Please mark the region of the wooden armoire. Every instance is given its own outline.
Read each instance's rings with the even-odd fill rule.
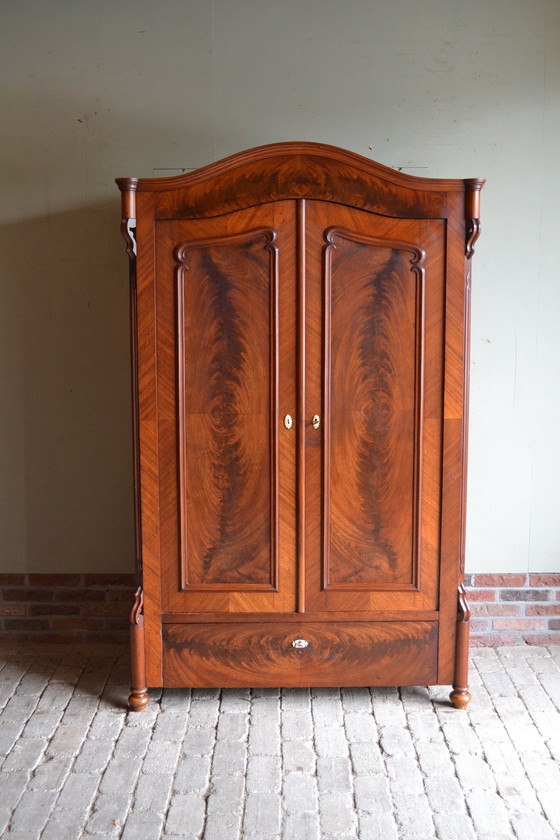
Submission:
[[[148,703],[147,687],[386,686],[453,684],[451,703],[462,709],[468,702],[467,666],[469,614],[463,586],[470,271],[473,246],[478,234],[481,179],[439,180],[409,176],[330,145],[300,142],[274,144],[246,151],[188,174],[158,179],[118,178],[123,208],[122,226],[130,257],[138,587],[131,615],[133,685],[129,703],[137,711]]]

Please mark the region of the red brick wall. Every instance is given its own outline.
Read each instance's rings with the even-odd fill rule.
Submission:
[[[102,642],[121,641],[128,638],[129,628],[128,619],[132,605],[134,586],[134,575],[116,574],[0,574],[0,638],[18,641],[46,640],[51,642],[72,641],[91,641]]]
[[[471,606],[471,644],[491,646],[507,644],[560,644],[560,573],[522,574],[467,574],[465,581],[468,599]]]
[[[128,619],[132,603],[134,584],[134,575],[72,574],[50,575],[0,574],[0,638],[21,641],[40,639],[51,641],[120,641],[128,637]],[[531,644],[560,643],[560,574],[474,574],[466,576],[466,584],[471,610],[471,641],[472,645]]]

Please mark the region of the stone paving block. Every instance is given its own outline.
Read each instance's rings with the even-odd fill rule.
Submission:
[[[335,834],[339,835],[346,832],[355,834],[357,826],[357,817],[353,805],[353,800],[351,794],[336,792],[322,793],[319,798],[319,810],[321,831],[321,835]]]
[[[381,727],[379,731],[379,739],[381,747],[384,753],[391,756],[402,755],[411,758],[415,758],[416,754],[414,744],[408,728],[392,725]]]
[[[251,704],[250,709],[251,726],[258,727],[279,727],[280,723],[280,705],[276,702],[271,702],[271,698],[265,696],[263,697],[254,697]]]
[[[62,715],[62,710],[49,711],[45,710],[36,710],[28,721],[22,733],[24,737],[37,737],[49,739],[53,736],[56,729],[60,722]]]
[[[282,711],[281,724],[282,738],[289,740],[308,740],[312,738],[314,727],[310,709],[308,710],[297,710],[299,711],[290,710]]]
[[[248,747],[250,755],[280,755],[281,747],[281,735],[279,726],[274,726],[258,725],[250,724]]]
[[[341,690],[342,705],[345,712],[356,712],[368,714],[373,714],[371,695],[367,688],[356,688],[346,687]]]
[[[344,756],[348,754],[348,743],[345,731],[342,726],[334,726],[330,727],[324,726],[315,730],[315,743],[318,756],[322,757],[337,756]]]
[[[97,773],[101,774],[105,769],[112,755],[114,748],[114,742],[102,739],[86,740],[76,759],[73,768],[74,772]]]
[[[219,713],[219,705],[216,699],[203,699],[193,700],[189,709],[188,720],[189,727],[215,727]]]
[[[389,813],[361,813],[359,816],[359,836],[360,840],[400,840],[396,823],[393,814]]]
[[[205,803],[204,799],[194,794],[177,794],[172,799],[165,825],[165,832],[172,835],[175,834],[182,838],[197,838],[201,833],[203,828],[205,817]]]
[[[286,773],[291,772],[314,773],[317,760],[313,745],[311,741],[289,741],[283,740],[282,745],[283,768]]]
[[[415,745],[419,765],[423,773],[427,776],[452,776],[455,772],[453,763],[448,749],[443,742],[433,742],[419,741]]]
[[[219,741],[246,741],[249,727],[249,718],[248,713],[231,712],[220,714],[218,721],[217,736]]]
[[[462,720],[447,720],[442,723],[442,728],[446,742],[451,752],[459,756],[463,755],[467,752],[479,756],[483,754],[483,748],[477,735],[466,716],[463,716]]]
[[[374,774],[376,775],[363,776],[357,777],[354,782],[354,794],[356,806],[359,810],[368,813],[391,813],[393,806],[387,778],[384,774]]]
[[[144,757],[152,736],[152,731],[147,728],[132,727],[127,724],[121,729],[114,747],[115,758],[122,759],[128,757],[132,759],[140,760]]]
[[[557,840],[558,836],[544,816],[539,813],[517,815],[513,822],[516,836],[519,840],[549,840]]]
[[[553,829],[560,834],[560,798],[557,791],[539,791],[537,794],[546,818]]]
[[[323,689],[317,688],[312,690],[312,714],[315,726],[320,727],[340,726],[343,722],[343,711],[340,690],[327,688]]]
[[[247,796],[246,805],[243,821],[243,830],[246,835],[253,835],[259,838],[272,837],[277,836],[280,832],[281,825],[280,804],[280,797],[272,793],[252,793]]]
[[[123,716],[112,712],[104,712],[98,711],[94,717],[88,731],[88,739],[116,740],[122,730],[123,724]]]
[[[282,804],[287,813],[293,813],[305,811],[309,811],[313,812],[317,810],[318,797],[317,784],[317,779],[313,776],[296,773],[292,773],[285,776],[283,780],[282,791]]]
[[[320,836],[319,816],[318,813],[299,812],[301,813],[288,814],[285,820],[282,835],[282,840],[323,840]]]
[[[560,768],[557,762],[548,756],[544,756],[539,753],[526,752],[522,756],[522,763],[525,771],[532,785],[541,791],[555,790],[560,793]],[[560,726],[560,718],[558,722]]]
[[[496,790],[495,780],[490,767],[486,761],[479,756],[466,753],[463,755],[456,756],[455,763],[457,776],[464,791],[479,790]]]
[[[431,712],[419,712],[415,711],[407,714],[406,721],[407,727],[411,735],[415,741],[443,741],[443,734],[437,716]]]
[[[393,688],[381,688],[377,687],[372,690],[373,711],[375,720],[378,726],[388,725],[392,724],[406,726],[406,716],[397,689]]]
[[[74,686],[65,684],[54,684],[52,683],[47,686],[40,699],[37,708],[40,710],[52,711],[57,709],[64,710],[68,704],[74,692]]]
[[[465,802],[465,795],[459,784],[458,779],[454,776],[433,776],[424,778],[424,784],[429,803],[431,808],[434,813],[443,812],[451,815],[456,814],[465,813],[466,809]]]
[[[27,787],[29,780],[29,773],[23,769],[19,771],[0,771],[0,809],[14,810],[20,798]]]
[[[429,837],[435,834],[431,810],[426,795],[402,794],[393,794],[394,811],[395,819],[399,828],[399,835],[406,836],[422,836]]]
[[[207,802],[207,808],[208,814],[221,814],[242,813],[244,801],[244,781],[243,777],[235,776],[213,776],[211,778],[210,792]]]
[[[251,756],[247,764],[246,784],[248,792],[272,792],[279,793],[281,788],[281,767],[277,756]]]
[[[317,759],[317,775],[319,790],[321,792],[337,791],[338,792],[351,792],[352,788],[352,770],[349,757],[331,756]]]
[[[445,840],[478,840],[471,820],[466,814],[455,814],[436,813],[433,818],[439,837],[445,838]]]
[[[17,770],[32,771],[40,761],[46,748],[47,744],[46,739],[28,738],[20,738],[4,760],[2,767],[2,771],[13,770]]]
[[[213,751],[216,736],[214,730],[209,728],[202,729],[188,729],[183,740],[181,748],[181,755],[186,757],[204,755],[211,755]]]
[[[61,810],[57,808],[51,812],[41,836],[42,840],[77,840],[83,836],[82,832],[84,824],[84,814],[78,810]]]
[[[204,832],[203,836],[204,840],[231,840],[240,836],[241,822],[241,814],[215,814],[209,814],[204,826]]]
[[[507,835],[512,833],[511,827],[505,804],[497,792],[485,790],[476,790],[466,795],[467,806],[476,831],[480,835],[493,833]]]
[[[95,800],[93,804],[93,812],[86,824],[86,830],[91,834],[102,834],[115,835],[120,834],[130,807],[130,797],[119,795],[112,793],[101,793]]]
[[[3,757],[7,756],[10,754],[23,730],[25,723],[24,721],[13,722],[5,721],[2,716],[0,719],[0,765],[2,765]]]
[[[124,831],[121,836],[121,840],[159,840],[165,816],[161,813],[145,811],[131,811],[127,816],[125,824]]]
[[[383,772],[386,770],[379,746],[375,744],[355,743],[350,745],[350,753],[353,769],[356,774],[369,774]]]
[[[208,787],[210,778],[211,756],[191,756],[179,760],[173,780],[173,790],[180,793],[195,793],[201,795],[205,793]]]
[[[398,794],[407,796],[414,795],[418,796],[424,794],[424,789],[422,775],[416,762],[412,759],[399,756],[389,756],[386,760],[386,764],[390,787],[393,795]]]
[[[10,826],[13,831],[21,831],[40,832],[46,823],[57,796],[57,792],[53,791],[33,790],[28,790],[22,796],[13,814]]]
[[[191,693],[189,689],[166,689],[162,692],[160,705],[161,711],[174,711],[186,713],[189,709],[191,701]]]
[[[184,712],[166,711],[162,711],[158,716],[152,738],[156,741],[172,742],[177,741],[182,741],[186,729],[188,717]]]
[[[63,756],[59,757],[54,756],[47,757],[45,761],[37,765],[28,785],[30,790],[56,791],[60,791],[65,779],[69,773],[73,762],[73,758],[68,756]]]
[[[70,772],[64,783],[56,804],[57,809],[72,810],[76,812],[84,812],[89,809],[94,798],[99,784],[99,777],[94,775]]]
[[[430,696],[427,688],[422,686],[408,686],[399,688],[400,697],[404,710],[406,714],[415,711],[425,712],[430,704]]]
[[[173,741],[152,741],[148,746],[142,765],[142,772],[147,774],[154,773],[173,773],[176,767],[181,745],[177,742]]]
[[[244,775],[247,764],[247,745],[241,741],[226,741],[218,741],[215,746],[212,762],[212,771],[214,775]]]
[[[54,736],[49,743],[47,751],[49,755],[76,755],[80,749],[86,736],[89,726],[89,721],[70,724],[64,724],[64,716],[61,724],[58,728]]]
[[[117,758],[113,757],[108,764],[102,777],[99,786],[100,793],[110,796],[118,791],[118,795],[130,797],[135,786],[141,766],[139,762],[132,761],[128,758]],[[154,768],[153,772],[157,772]]]
[[[311,694],[310,689],[304,688],[282,688],[281,703],[282,710],[299,711],[307,710],[311,708]]]
[[[145,811],[152,811],[166,814],[168,801],[170,796],[173,781],[173,777],[170,772],[169,774],[149,774],[151,775],[140,774],[134,792],[134,801],[133,805],[134,811],[140,812]]]
[[[347,738],[350,743],[362,742],[373,743],[377,741],[379,737],[378,730],[373,714],[368,714],[352,712],[348,712],[345,716],[344,723]]]
[[[250,707],[250,689],[238,688],[226,688],[221,691],[220,710],[221,713],[233,713],[248,714]]]

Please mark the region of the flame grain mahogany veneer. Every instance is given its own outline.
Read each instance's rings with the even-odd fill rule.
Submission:
[[[129,705],[138,711],[148,703],[147,686],[279,686],[454,684],[450,701],[460,709],[468,704],[467,666],[469,613],[463,587],[470,264],[479,224],[480,179],[440,180],[411,177],[341,149],[314,143],[281,143],[246,151],[183,176],[155,179],[121,178],[123,230],[130,258],[138,587],[131,615],[133,685]]]

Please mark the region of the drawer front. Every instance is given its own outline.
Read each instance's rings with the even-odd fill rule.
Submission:
[[[263,624],[236,623],[215,625],[201,624],[179,624],[163,625],[164,687],[234,687],[375,686],[433,684],[437,682],[437,622],[376,622],[312,623],[296,624],[271,623]]]

